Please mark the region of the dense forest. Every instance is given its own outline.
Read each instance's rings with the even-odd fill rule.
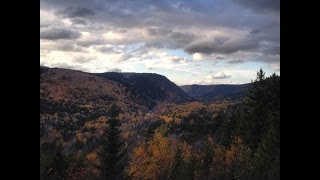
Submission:
[[[280,76],[273,74],[267,78],[261,68],[257,73],[257,78],[250,86],[241,100],[233,101],[229,98],[218,101],[203,101],[193,100],[175,88],[170,88],[179,93],[172,92],[169,99],[174,99],[175,93],[186,97],[186,101],[175,102],[168,100],[164,96],[151,102],[153,94],[143,97],[152,103],[142,104],[133,97],[141,97],[136,90],[142,87],[140,82],[138,87],[120,78],[115,81],[102,75],[83,74],[79,72],[55,71],[42,68],[40,72],[40,101],[41,105],[40,120],[40,179],[86,179],[90,180],[107,179],[213,179],[221,180],[228,179],[280,179]],[[162,82],[159,86],[164,91],[167,83]],[[66,87],[70,80],[75,84]],[[137,84],[139,78],[135,77],[135,83]]]

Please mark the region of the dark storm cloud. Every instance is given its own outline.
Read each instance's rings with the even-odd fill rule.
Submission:
[[[87,24],[85,20],[81,19],[71,19],[71,21],[75,24],[86,25]]]
[[[264,40],[271,41],[277,43],[279,43],[280,39],[280,23],[276,21],[275,21],[268,23],[258,27],[254,28],[250,31],[250,35],[253,36],[251,37],[259,40]]]
[[[171,34],[170,32],[169,38],[172,42],[171,43],[173,46],[174,47],[180,48],[193,41],[196,37],[195,35],[186,33],[178,32],[172,32]]]
[[[72,30],[71,30],[60,28],[46,28],[48,29],[41,30],[40,33],[40,39],[54,40],[65,39],[76,39],[80,37],[81,35],[82,34],[76,31]]]
[[[67,8],[62,10],[58,10],[55,14],[58,16],[61,16],[71,18],[83,17],[83,18],[87,17],[91,17],[95,15],[95,12],[92,10],[87,8],[79,7],[69,7]]]
[[[217,53],[228,54],[233,53],[239,51],[249,50],[254,49],[258,47],[258,42],[253,39],[247,39],[239,41],[239,40],[232,41],[227,38],[215,38],[211,40],[205,39],[204,39],[192,42],[185,48],[186,52],[191,53],[201,53],[208,54]]]
[[[239,15],[243,15],[242,11],[242,7],[233,5],[234,3],[230,0],[201,0],[197,1],[183,0],[179,1],[173,0],[159,0],[155,1],[145,0],[133,0],[119,1],[107,0],[89,1],[83,0],[73,1],[55,0],[57,1],[42,0],[41,7],[43,9],[55,9],[60,14],[70,18],[87,16],[85,17],[95,16],[95,22],[104,22],[114,26],[123,27],[160,26],[169,29],[177,26],[182,27],[190,27],[190,24],[204,26],[226,26],[230,27],[245,26],[253,27],[256,23],[269,22],[268,18],[264,18],[261,16],[254,16],[250,14],[246,14],[246,16],[241,16],[241,21],[239,21]],[[76,3],[78,7],[74,7]]]
[[[162,28],[146,28],[146,32],[154,39],[146,43],[146,47],[164,48],[164,47],[176,49],[177,48],[181,48],[193,41],[197,37],[194,35],[189,33],[185,33],[168,29]]]
[[[268,47],[263,50],[263,53],[267,55],[280,55],[280,46],[277,45],[275,46]]]
[[[163,36],[167,35],[172,32],[172,31],[168,29],[158,28],[148,28],[146,29],[149,35],[154,36]]]
[[[280,0],[233,0],[233,2],[237,3],[247,8],[249,8],[258,12],[279,12],[280,10]]]

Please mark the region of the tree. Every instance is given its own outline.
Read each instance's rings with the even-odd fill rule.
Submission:
[[[252,164],[252,168],[249,174],[251,179],[279,179],[280,170],[279,166],[280,162],[280,76],[273,74],[267,78],[264,77],[264,73],[261,69],[257,74],[257,78],[250,89],[245,100],[243,108],[244,110],[240,116],[238,132],[246,144],[253,150],[254,154],[251,164]]]
[[[62,143],[57,141],[58,142],[49,143],[45,143],[41,145],[40,150],[40,179],[59,179],[63,180],[67,178],[66,175],[67,169],[69,168],[70,162],[68,161],[68,157],[63,154],[62,151],[63,150]]]
[[[184,167],[183,150],[179,147],[177,147],[173,161],[170,174],[169,177],[169,179],[173,180],[180,179],[185,179],[184,168]]]
[[[120,129],[121,123],[118,118],[117,118],[121,111],[119,107],[113,104],[109,110],[109,119],[106,126],[103,134],[102,145],[101,149],[99,153],[101,159],[101,163],[100,167],[102,171],[102,178],[110,180],[119,179],[124,179],[124,173],[126,157],[126,148],[124,147],[124,143],[121,139],[120,135],[121,131]]]
[[[134,179],[191,179],[188,172],[189,164],[188,164],[190,157],[190,148],[187,144],[179,142],[175,139],[168,137],[167,134],[168,129],[164,124],[156,129],[154,134],[152,138],[148,141],[142,141],[133,151],[130,162],[129,169],[130,176]]]
[[[257,73],[257,78],[253,84],[250,88],[244,101],[244,111],[242,114],[239,130],[240,135],[244,138],[244,140],[252,149],[256,149],[259,143],[261,142],[262,136],[266,130],[267,124],[266,118],[269,112],[266,108],[270,102],[270,98],[267,91],[267,84],[264,76],[265,74],[261,68]]]
[[[60,145],[59,143],[57,151],[54,158],[53,159],[53,165],[55,168],[58,178],[64,180],[62,179],[66,179],[66,171],[68,167],[68,164],[66,158],[62,153],[62,149],[63,150],[61,143]]]
[[[214,154],[213,147],[212,143],[210,142],[205,142],[203,149],[203,153],[201,157],[201,163],[200,167],[201,175],[202,175],[201,179],[208,179],[210,176],[211,175],[210,172],[211,166],[212,168]]]

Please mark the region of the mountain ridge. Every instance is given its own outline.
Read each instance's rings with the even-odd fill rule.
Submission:
[[[246,83],[244,84],[223,84],[203,85],[194,84],[192,85],[186,85],[180,86],[181,89],[194,99],[204,101],[209,101],[226,99],[233,100],[240,100],[244,97],[246,92],[250,86],[252,84],[250,83]]]
[[[90,100],[90,102],[106,100],[111,101],[120,102],[124,104],[130,104],[130,102],[147,107],[149,109],[151,109],[159,103],[163,102],[174,103],[186,102],[193,99],[182,90],[174,83],[164,76],[154,73],[129,73],[123,72],[119,73],[115,72],[95,73],[90,73],[74,70],[59,68],[49,68],[40,66],[40,98],[45,98],[57,101],[60,100],[68,100],[72,101],[74,99],[80,100],[84,102]]]

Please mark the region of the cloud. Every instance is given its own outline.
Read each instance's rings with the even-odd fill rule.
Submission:
[[[267,55],[280,55],[280,46],[276,45],[274,46],[272,46],[264,48],[263,52]]]
[[[73,62],[80,63],[87,63],[96,59],[96,57],[88,57],[80,56],[76,56],[73,60]]]
[[[235,59],[227,61],[229,64],[237,64],[245,62],[245,60],[239,59]]]
[[[41,28],[40,33],[40,39],[54,40],[65,39],[76,39],[80,37],[82,35],[78,31],[70,30],[62,28],[47,28],[43,30]]]
[[[40,24],[40,28],[46,28],[50,26],[51,25],[44,24]]]
[[[105,45],[103,46],[98,46],[97,49],[99,52],[104,53],[112,53],[119,54],[123,53],[123,49],[122,49],[117,46]]]
[[[54,41],[40,40],[40,49],[43,50],[57,51],[74,52],[87,52],[87,49],[85,49],[80,46],[79,46],[72,41],[74,40],[60,40]]]
[[[74,24],[85,25],[87,24],[85,20],[76,18],[77,19],[71,19],[71,20]]]
[[[61,10],[57,11],[55,14],[58,16],[66,17],[71,18],[84,17],[82,18],[91,17],[95,15],[95,12],[92,10],[87,8],[79,7],[68,7],[68,8]]]
[[[233,2],[237,3],[243,6],[244,7],[249,8],[257,12],[263,13],[266,12],[279,12],[280,10],[280,0],[233,0]]]
[[[87,48],[91,46],[98,45],[103,45],[108,43],[103,39],[91,39],[89,40],[80,40],[76,42],[76,44],[82,47],[86,47]]]
[[[122,72],[122,70],[118,68],[111,68],[113,69],[109,69],[108,72],[118,72],[118,73]]]
[[[278,4],[271,4],[274,0],[267,1],[263,0],[254,1],[244,0],[201,0],[197,1],[181,0],[166,0],[150,1],[146,0],[116,1],[112,0],[100,1],[75,0],[70,1],[62,0],[40,0],[40,42],[41,50],[53,51],[46,57],[43,52],[40,60],[52,64],[60,62],[83,65],[92,71],[105,71],[107,67],[120,67],[124,70],[141,71],[141,66],[156,68],[155,72],[178,72],[182,74],[187,71],[198,71],[198,77],[206,77],[208,69],[232,75],[233,82],[238,82],[233,78],[238,78],[234,73],[230,73],[226,68],[232,69],[242,63],[245,65],[251,62],[270,65],[280,63],[280,20]],[[202,68],[194,66],[191,60],[198,61]],[[88,57],[96,57],[92,61],[84,59]],[[225,81],[214,79],[215,83]],[[217,69],[220,65],[225,67]],[[83,55],[83,59],[77,57]]]
[[[254,49],[258,47],[258,42],[254,40],[249,38],[241,39],[231,39],[220,37],[222,38],[206,39],[202,39],[195,41],[191,42],[186,48],[185,50],[189,53],[201,53],[208,54],[217,53],[228,54],[233,53],[238,51],[249,50]]]
[[[187,61],[186,58],[181,57],[177,56],[171,56],[169,57],[172,62],[177,63],[183,63]]]
[[[231,77],[232,76],[228,75],[223,72],[220,72],[213,75],[209,75],[205,77],[208,79],[226,79]]]
[[[217,56],[216,58],[217,60],[221,60],[225,59],[225,58],[221,56]]]
[[[192,55],[192,59],[196,61],[200,61],[204,59],[204,56],[200,53],[195,53]]]

